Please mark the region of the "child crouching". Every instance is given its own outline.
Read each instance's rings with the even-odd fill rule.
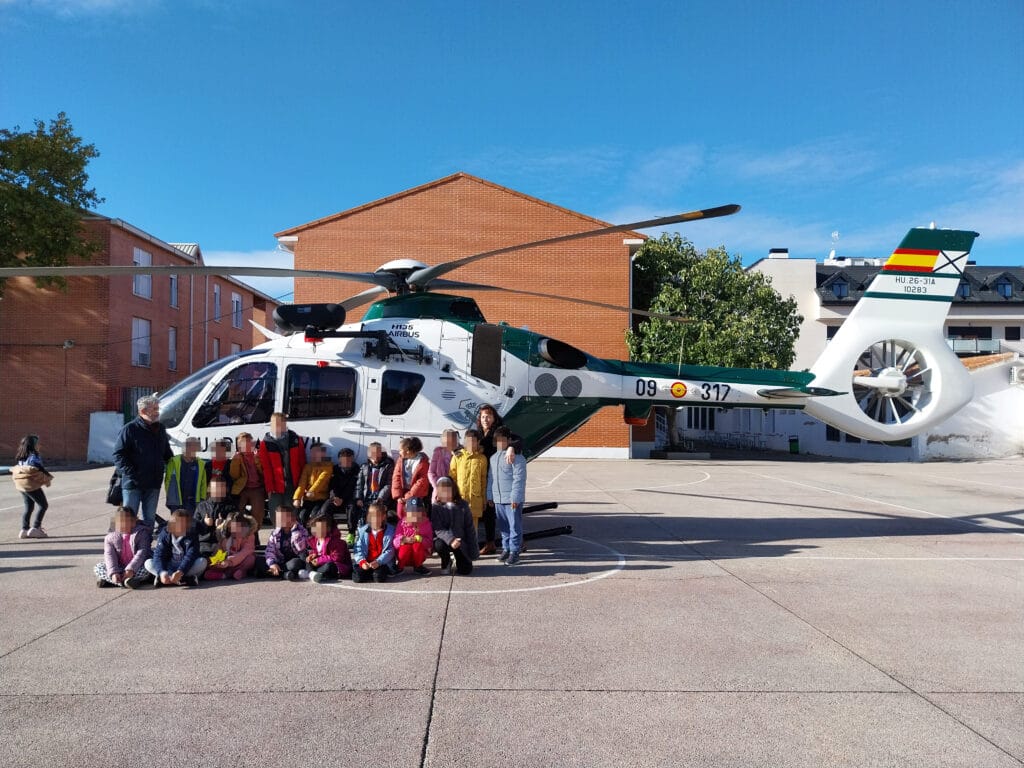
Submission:
[[[469,575],[473,569],[473,561],[479,557],[479,550],[476,527],[469,507],[459,494],[458,489],[449,477],[440,477],[435,490],[435,500],[431,510],[431,523],[434,535],[433,546],[440,558],[442,573],[450,574],[453,560],[456,572],[461,575]]]
[[[225,552],[225,557],[218,562],[210,564],[204,575],[207,580],[223,580],[230,576],[236,580],[244,579],[252,570],[255,564],[255,519],[237,511],[228,520],[226,530],[222,529],[226,536],[219,542],[219,550]]]
[[[142,581],[148,581],[143,564],[152,556],[151,549],[152,526],[148,526],[138,519],[131,508],[117,507],[112,522],[112,529],[104,538],[104,561],[94,567],[98,587],[122,586],[134,590]]]
[[[412,567],[417,574],[426,575],[431,572],[424,564],[432,549],[434,533],[430,522],[424,514],[424,505],[420,498],[413,497],[405,502],[405,517],[396,524],[394,539],[398,572],[407,567]]]
[[[352,571],[351,557],[345,541],[341,536],[332,514],[318,513],[310,522],[311,536],[308,543],[309,552],[306,557],[306,567],[298,572],[299,579],[309,578],[313,582],[333,581],[350,575]]]
[[[264,558],[257,558],[256,567],[256,575],[260,577],[282,577],[289,581],[299,581],[299,572],[306,568],[306,561],[309,532],[298,521],[298,513],[294,508],[281,505],[276,509],[275,517],[277,526],[270,535],[267,542]]]
[[[367,523],[359,528],[356,539],[355,550],[355,566],[352,572],[353,582],[360,583],[371,580],[379,583],[387,580],[391,566],[395,558],[393,542],[395,531],[394,526],[386,522],[386,508],[383,502],[375,501],[368,506],[366,515]]]
[[[200,577],[206,568],[207,560],[199,555],[199,546],[195,532],[191,530],[191,514],[184,509],[176,509],[171,515],[169,522],[159,533],[152,558],[145,562],[145,569],[155,577],[154,587],[174,585],[198,586]]]

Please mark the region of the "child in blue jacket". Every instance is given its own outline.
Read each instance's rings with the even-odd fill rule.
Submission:
[[[494,503],[501,536],[502,551],[497,558],[508,566],[518,564],[523,541],[522,522],[522,513],[525,497],[526,475],[526,461],[522,453],[516,453],[512,465],[507,462],[505,453],[512,440],[511,430],[504,425],[497,428],[494,435],[497,451],[489,460],[490,464],[488,478],[487,499]]]
[[[178,585],[198,586],[200,577],[206,569],[207,560],[199,555],[199,545],[197,536],[191,526],[192,515],[184,509],[176,509],[171,515],[169,522],[160,532],[153,550],[153,557],[145,562],[145,569],[155,577],[154,587]]]
[[[386,581],[390,573],[395,559],[394,539],[395,527],[386,521],[386,507],[382,501],[374,501],[368,506],[366,517],[367,523],[359,528],[356,539],[352,575],[353,581],[359,583],[371,580],[379,583]]]

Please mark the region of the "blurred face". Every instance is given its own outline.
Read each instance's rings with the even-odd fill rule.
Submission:
[[[376,464],[380,462],[382,454],[382,450],[381,446],[373,446],[369,448],[368,454],[370,461]]]
[[[221,481],[213,481],[210,485],[210,498],[216,501],[220,501],[227,497],[227,484]]]
[[[458,444],[457,434],[454,432],[445,432],[443,439],[443,446],[449,450],[454,450]]]
[[[313,524],[313,534],[319,539],[327,538],[328,533],[328,524],[326,520],[320,520]]]
[[[406,515],[406,519],[411,523],[415,525],[420,521],[421,517],[421,512],[417,509],[408,509]]]
[[[503,451],[507,449],[509,442],[507,438],[503,436],[495,438],[495,444],[499,451]]]
[[[470,435],[465,438],[464,442],[466,449],[471,452],[475,452],[479,450],[479,441],[474,435]]]
[[[325,461],[326,452],[323,448],[319,447],[311,450],[311,462],[317,463]]]
[[[401,448],[401,454],[403,458],[413,458],[417,455],[416,451],[409,447],[404,447],[406,448]]]
[[[213,454],[214,458],[219,459],[225,458],[226,454],[226,447],[222,444],[216,443],[213,448]]]
[[[277,526],[287,531],[291,530],[294,524],[295,520],[294,514],[290,511],[279,509],[276,513],[275,517]]]
[[[381,530],[384,526],[385,513],[378,507],[372,507],[367,514],[367,520],[373,530]]]
[[[493,411],[489,409],[485,409],[480,412],[480,424],[485,430],[489,430],[495,423],[495,416]]]
[[[287,432],[288,428],[286,419],[278,418],[271,420],[271,431],[274,436],[279,438],[284,436]]]
[[[354,463],[354,457],[347,455],[343,455],[339,457],[339,465],[343,468],[347,469],[352,467]]]
[[[129,533],[133,530],[135,523],[135,516],[127,513],[119,513],[115,518],[115,531],[121,534],[125,534]]]
[[[241,437],[238,442],[238,450],[242,452],[247,453],[252,451],[253,443],[252,439],[247,437]]]
[[[148,423],[152,423],[158,421],[159,417],[159,404],[155,404],[139,410],[140,416]]]
[[[435,500],[439,503],[447,503],[453,501],[453,494],[452,487],[447,484],[442,485],[438,485],[435,491]]]
[[[185,516],[178,516],[176,515],[171,517],[170,521],[168,523],[168,528],[172,535],[179,537],[183,535],[187,532],[189,524],[189,519]]]
[[[197,454],[199,447],[198,441],[192,441],[190,440],[185,443],[183,450],[183,455],[189,459],[193,459]]]

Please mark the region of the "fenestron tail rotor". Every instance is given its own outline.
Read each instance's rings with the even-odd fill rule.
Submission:
[[[885,339],[874,343],[863,351],[855,367],[852,380],[853,394],[860,408],[869,419],[884,425],[901,425],[907,422],[928,405],[932,397],[930,368],[923,350],[911,343],[896,339]]]

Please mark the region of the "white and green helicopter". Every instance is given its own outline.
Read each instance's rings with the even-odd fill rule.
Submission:
[[[945,419],[967,403],[972,394],[971,377],[943,340],[943,323],[977,232],[912,228],[809,372],[641,363],[601,359],[543,334],[486,320],[474,300],[440,290],[511,290],[505,288],[446,280],[440,276],[475,262],[513,251],[619,231],[630,231],[736,213],[740,206],[732,205],[610,227],[490,251],[432,266],[408,258],[390,262],[371,273],[243,267],[81,267],[0,269],[0,277],[183,273],[318,277],[368,282],[374,287],[338,304],[284,305],[274,315],[280,331],[259,328],[269,339],[257,347],[213,362],[161,394],[161,418],[178,448],[187,437],[199,437],[205,448],[215,439],[233,438],[243,431],[262,437],[273,411],[285,412],[298,433],[338,448],[351,447],[360,458],[371,441],[395,450],[400,437],[416,435],[428,446],[436,444],[443,428],[468,428],[481,404],[491,404],[523,441],[526,457],[534,458],[582,426],[602,407],[623,406],[626,423],[643,424],[654,405],[801,409],[844,431],[868,440],[891,441],[905,439]],[[373,301],[359,322],[347,322],[346,312]],[[578,299],[566,300],[602,307],[609,305]],[[652,313],[615,307],[641,316]]]

